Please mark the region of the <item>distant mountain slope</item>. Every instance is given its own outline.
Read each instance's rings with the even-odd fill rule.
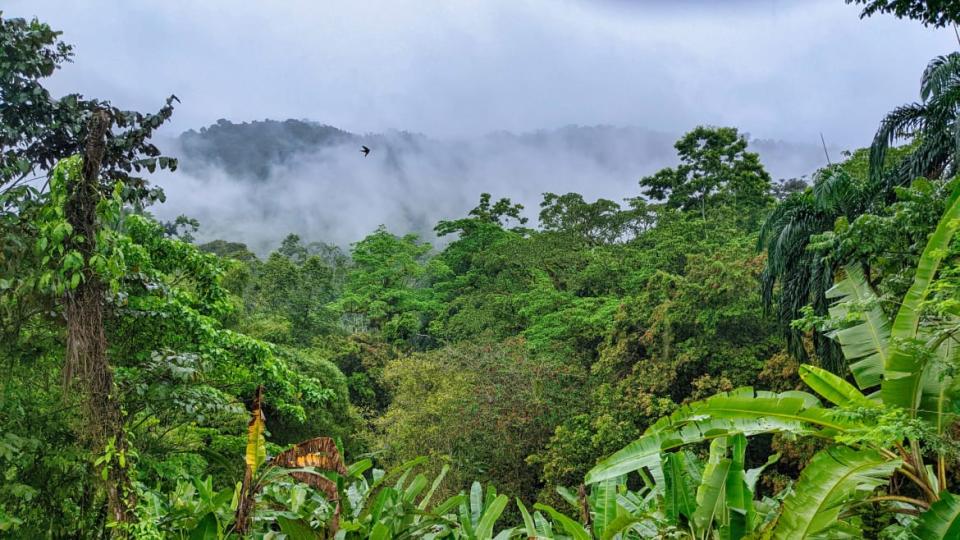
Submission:
[[[231,175],[240,178],[267,179],[272,167],[286,163],[304,153],[311,152],[320,147],[352,142],[357,136],[332,126],[292,119],[283,121],[267,120],[248,123],[234,123],[222,119],[211,126],[184,132],[179,138],[184,166],[188,171],[196,165],[203,164],[219,167]]]
[[[648,165],[652,162],[671,162],[673,158],[673,144],[678,136],[637,127],[593,126],[572,126],[520,134],[496,132],[468,141],[439,141],[420,134],[394,130],[384,134],[357,135],[335,127],[311,121],[290,119],[281,121],[271,120],[235,123],[222,119],[210,126],[182,133],[178,139],[184,168],[188,171],[214,166],[239,179],[267,179],[273,168],[289,164],[306,155],[313,154],[322,149],[347,144],[373,144],[388,153],[407,152],[418,154],[463,150],[465,146],[479,146],[491,150],[501,147],[517,147],[532,151],[542,150],[561,151],[584,157],[603,167],[612,169]],[[808,173],[824,161],[823,149],[817,144],[802,144],[766,139],[752,139],[750,148],[758,153],[775,178],[795,177]],[[638,176],[648,171],[636,171]]]
[[[589,198],[622,199],[639,195],[638,178],[677,162],[673,145],[678,136],[637,127],[575,126],[518,134],[503,131],[466,139],[444,140],[402,131],[360,135],[315,122],[295,120],[234,123],[222,119],[209,127],[179,135],[174,152],[181,160],[181,172],[161,180],[170,201],[157,212],[162,215],[188,214],[201,220],[201,238],[243,239],[260,253],[270,248],[288,232],[296,232],[308,240],[333,242],[344,245],[359,239],[382,223],[399,232],[418,232],[428,236],[437,220],[459,216],[473,207],[483,191],[526,204],[528,216],[535,219],[542,193],[577,191]],[[790,178],[808,174],[826,162],[820,145],[757,140],[750,143],[774,178]],[[367,158],[359,152],[361,144],[373,149]]]

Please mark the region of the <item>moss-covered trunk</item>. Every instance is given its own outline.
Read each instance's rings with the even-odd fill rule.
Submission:
[[[96,208],[101,196],[99,173],[106,146],[106,136],[111,122],[106,110],[95,111],[88,124],[88,134],[83,159],[82,176],[69,180],[66,214],[77,238],[75,247],[84,257],[83,281],[65,299],[67,331],[65,378],[67,384],[78,383],[85,393],[87,432],[91,447],[96,454],[108,454],[112,456],[99,465],[106,470],[105,481],[108,509],[111,520],[118,523],[133,522],[136,498],[128,471],[126,456],[128,448],[123,426],[122,413],[108,357],[103,314],[106,286],[89,265],[90,257],[95,253],[98,224]]]

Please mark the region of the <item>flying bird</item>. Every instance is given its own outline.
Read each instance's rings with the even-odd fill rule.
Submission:
[[[364,145],[363,144],[360,151],[366,158],[370,151],[371,151],[370,148]]]

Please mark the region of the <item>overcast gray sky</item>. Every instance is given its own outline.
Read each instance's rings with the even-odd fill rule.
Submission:
[[[360,133],[395,128],[442,136],[475,134],[496,130],[523,131],[572,124],[636,125],[676,133],[700,123],[736,125],[752,135],[810,142],[822,130],[830,142],[846,146],[865,145],[882,115],[896,105],[915,98],[921,69],[932,56],[957,48],[953,30],[927,30],[918,23],[880,16],[860,21],[858,8],[836,0],[637,1],[619,0],[394,0],[375,2],[208,0],[4,0],[6,16],[37,16],[64,32],[65,39],[76,45],[76,61],[56,76],[53,88],[113,99],[119,106],[155,108],[170,92],[182,98],[172,132],[209,124],[217,119],[308,118]]]

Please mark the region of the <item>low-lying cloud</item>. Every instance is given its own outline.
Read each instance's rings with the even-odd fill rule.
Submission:
[[[600,197],[617,201],[639,195],[638,178],[676,162],[673,144],[677,136],[638,128],[572,127],[517,135],[505,131],[469,139],[439,139],[399,132],[361,136],[347,134],[341,142],[298,150],[271,161],[259,177],[242,175],[234,168],[229,172],[216,159],[204,159],[181,146],[172,152],[182,155],[182,170],[156,179],[167,193],[168,202],[155,208],[156,215],[167,220],[184,213],[201,221],[200,240],[220,238],[244,242],[261,255],[275,247],[286,233],[297,233],[306,240],[327,242],[345,246],[362,238],[382,223],[396,233],[416,232],[429,239],[436,221],[464,216],[478,201],[483,191],[521,203],[534,223],[543,192],[577,192],[592,200]],[[825,163],[821,147],[772,141],[755,141],[753,145],[775,179],[806,175]],[[367,158],[358,151],[362,143],[373,149]]]
[[[389,133],[298,153],[297,158],[268,164],[258,185],[224,166],[184,157],[184,171],[161,179],[171,200],[156,211],[166,217],[187,213],[203,221],[203,236],[246,240],[263,252],[287,231],[342,244],[357,240],[381,222],[398,231],[429,231],[437,219],[463,215],[484,191],[521,201],[534,216],[542,191],[575,191],[616,200],[637,194],[636,179],[673,161],[672,141],[695,124],[734,125],[759,137],[802,142],[798,145],[756,143],[755,147],[775,178],[801,175],[823,164],[819,136],[841,147],[866,146],[883,115],[899,104],[918,99],[919,77],[930,58],[957,49],[953,29],[928,29],[914,21],[878,16],[860,20],[860,8],[838,0],[521,0],[450,2],[446,0],[374,0],[366,2],[187,0],[3,0],[4,16],[38,17],[64,33],[64,40],[76,46],[76,59],[49,80],[54,94],[78,92],[136,110],[154,110],[172,92],[182,99],[168,129],[173,133],[222,119],[313,118],[358,133]],[[531,135],[483,134],[501,128],[517,134],[571,124],[634,125],[671,134],[651,142],[645,131],[581,134],[573,148],[563,133],[542,141]],[[390,129],[414,130],[439,138],[407,137]],[[375,151],[363,160],[356,149],[366,139]]]

